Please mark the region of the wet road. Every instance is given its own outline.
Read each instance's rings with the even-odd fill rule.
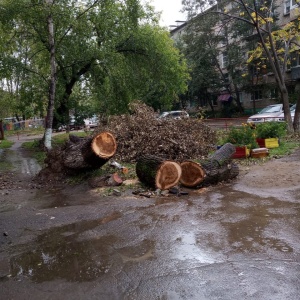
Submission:
[[[1,299],[135,299],[139,300],[166,299],[279,299],[299,300],[300,293],[300,180],[295,178],[300,175],[300,153],[294,156],[276,161],[275,170],[279,166],[291,169],[290,178],[268,170],[271,166],[266,164],[244,173],[232,183],[190,192],[189,196],[145,198],[134,196],[128,192],[119,197],[100,197],[96,190],[91,190],[85,185],[62,189],[34,190],[17,190],[8,195],[1,195],[1,229],[5,234],[1,235],[0,270]]]

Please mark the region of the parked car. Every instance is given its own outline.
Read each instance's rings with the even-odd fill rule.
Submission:
[[[158,118],[160,119],[171,118],[176,119],[180,119],[189,118],[189,114],[185,111],[166,111],[168,112],[164,112],[160,114]]]
[[[99,120],[97,116],[94,116],[90,118],[84,120],[85,126],[87,128],[91,129],[97,127],[99,123]]]
[[[294,121],[295,110],[296,108],[296,104],[294,104],[294,105],[290,107],[290,110],[292,121]],[[282,122],[286,121],[285,120],[284,117],[284,113],[282,112],[278,117],[277,121]]]
[[[282,114],[283,114],[283,104],[273,104],[275,105],[270,105],[261,110],[260,112],[256,114],[249,117],[247,121],[247,123],[258,123],[274,121],[278,121],[278,117]]]

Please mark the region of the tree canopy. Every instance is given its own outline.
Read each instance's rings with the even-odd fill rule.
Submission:
[[[116,1],[112,0],[88,0],[84,1],[66,0],[57,1],[19,0],[2,0],[0,4],[1,64],[1,82],[14,81],[14,94],[17,104],[16,111],[21,114],[25,114],[29,117],[34,114],[45,115],[49,96],[50,66],[50,46],[47,19],[50,14],[53,22],[56,71],[55,115],[63,121],[68,118],[70,112],[82,111],[87,114],[98,113],[112,114],[126,112],[130,101],[139,99],[157,108],[170,107],[180,93],[185,92],[188,75],[186,62],[173,45],[168,32],[158,26],[157,17],[150,5],[142,6],[139,0]]]

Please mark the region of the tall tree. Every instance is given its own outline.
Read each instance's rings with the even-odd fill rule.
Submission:
[[[220,1],[207,0],[203,1],[197,0],[183,0],[183,2],[189,11],[191,16],[199,11],[200,6],[203,12],[204,7],[212,6],[207,12],[208,13],[215,14],[236,24],[242,22],[251,26],[256,33],[259,42],[260,48],[264,52],[275,78],[281,97],[285,113],[285,119],[288,125],[288,129],[291,133],[294,130],[290,113],[288,90],[286,84],[286,64],[289,53],[290,46],[290,42],[286,42],[282,52],[278,52],[277,49],[278,43],[284,42],[283,40],[279,41],[276,37],[275,30],[276,6],[276,1],[237,0],[231,1]]]
[[[54,3],[54,0],[45,0],[46,6],[48,7],[49,11],[47,18],[48,31],[49,41],[50,63],[49,97],[48,102],[46,121],[46,127],[44,140],[44,144],[47,149],[51,149],[52,126],[53,120],[53,114],[55,101],[56,83],[56,60],[54,30],[54,24],[51,9]]]
[[[192,72],[190,85],[190,89],[194,90],[203,95],[211,93],[217,95],[221,90],[226,91],[233,96],[237,104],[239,111],[243,110],[239,97],[240,89],[243,79],[241,76],[242,70],[245,64],[244,55],[244,44],[239,42],[235,32],[230,26],[226,20],[221,20],[217,15],[201,14],[189,21],[187,27],[182,48],[190,64]]]
[[[26,67],[27,74],[26,81],[22,81],[22,87],[26,86],[28,95],[33,89],[40,92],[39,98],[44,100],[46,93],[49,93],[49,79],[56,74],[55,115],[64,116],[64,121],[68,121],[70,110],[78,106],[78,94],[87,94],[88,99],[98,103],[98,110],[107,113],[114,113],[126,110],[129,102],[138,98],[149,103],[158,103],[157,106],[170,106],[178,93],[184,92],[188,75],[185,61],[174,47],[167,32],[158,26],[151,10],[145,9],[138,0],[117,1],[113,0],[94,0],[80,2],[69,0],[53,1],[51,6],[44,1],[24,0],[6,0],[0,4],[0,14],[7,14],[7,18],[2,20],[10,29],[12,39],[11,43],[18,40],[22,33],[26,32],[26,40],[30,47],[29,61]],[[51,53],[56,62],[56,72],[50,63]],[[54,29],[53,36],[49,30],[49,15]],[[12,57],[11,53],[6,52],[6,57]],[[29,89],[29,82],[34,83]],[[17,59],[18,63],[22,65],[22,61]],[[76,89],[76,96],[72,93]]]

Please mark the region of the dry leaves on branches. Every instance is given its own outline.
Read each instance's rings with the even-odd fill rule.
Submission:
[[[133,102],[130,107],[132,114],[128,115],[114,116],[109,119],[106,125],[100,125],[96,131],[99,132],[106,130],[112,132],[115,136],[118,146],[115,158],[120,161],[127,162],[135,162],[137,158],[140,154],[150,154],[174,160],[197,159],[207,156],[210,151],[213,150],[216,140],[216,136],[214,132],[200,120],[191,118],[179,120],[171,119],[159,119],[157,114],[148,106],[140,102]]]

